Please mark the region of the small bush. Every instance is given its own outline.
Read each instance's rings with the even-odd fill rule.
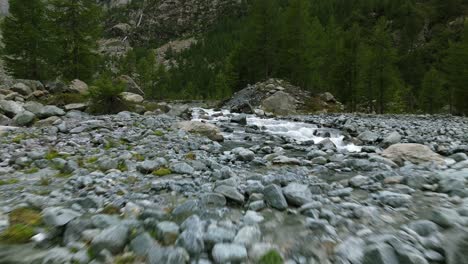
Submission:
[[[153,174],[153,175],[161,177],[164,176],[171,174],[173,172],[169,169],[165,168],[161,168],[159,169],[154,171]]]
[[[38,172],[40,170],[38,168],[34,167],[32,168],[31,168],[25,171],[26,174],[33,174]]]
[[[189,160],[196,160],[196,154],[192,152],[188,153],[185,155],[185,157],[188,161]]]
[[[5,243],[12,244],[21,244],[29,242],[29,241],[35,234],[34,228],[30,226],[22,224],[14,224],[16,225],[12,225],[5,230],[0,235],[0,241]]]
[[[60,157],[60,154],[55,150],[48,150],[50,151],[46,154],[45,159],[49,160],[49,161],[54,159]]]
[[[113,205],[108,205],[104,207],[102,213],[105,214],[112,215],[116,215],[120,214],[120,208],[117,207]]]
[[[160,130],[156,130],[155,132],[154,130],[154,135],[159,136],[157,137],[161,137],[164,136],[164,132]]]
[[[120,112],[128,109],[129,105],[123,100],[120,94],[125,91],[125,86],[120,82],[113,82],[109,75],[102,75],[99,79],[95,81],[94,85],[89,88],[90,109],[91,113],[98,114],[112,114]]]
[[[258,264],[282,264],[284,263],[283,259],[279,253],[275,250],[271,250],[265,254],[259,261]]]

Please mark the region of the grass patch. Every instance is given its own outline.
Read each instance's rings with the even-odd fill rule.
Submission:
[[[54,176],[57,178],[68,178],[72,176],[72,173],[68,172],[61,172],[57,174]]]
[[[122,182],[126,184],[136,184],[134,183],[138,182],[138,178],[134,176],[130,176],[126,178],[122,181]]]
[[[17,143],[17,144],[21,143],[22,140],[26,139],[26,135],[22,134],[18,134],[20,135],[16,135],[12,140],[13,143]]]
[[[126,253],[128,254],[120,255],[122,256],[117,256],[114,261],[115,264],[132,264],[136,261],[136,257],[132,254]]]
[[[284,262],[284,261],[280,254],[275,250],[271,250],[268,252],[259,260],[258,264],[283,264]]]
[[[12,225],[5,230],[0,235],[0,241],[4,243],[11,244],[21,244],[29,242],[30,240],[35,234],[34,228],[30,226],[22,224],[14,224],[16,225]]]
[[[185,157],[187,160],[196,160],[196,158],[197,158],[195,153],[191,152],[190,152],[186,154]]]
[[[91,157],[87,159],[86,162],[92,164],[97,162],[98,161],[98,157]]]
[[[169,169],[165,168],[160,168],[157,170],[153,171],[153,175],[161,177],[164,176],[171,174],[173,172]]]
[[[5,185],[9,185],[19,183],[20,181],[19,179],[11,178],[12,179],[0,180],[0,186]]]
[[[51,151],[50,149],[46,155],[45,154],[45,159],[51,161],[49,160],[53,160],[53,159],[61,157],[62,156],[58,153],[59,152],[53,149],[51,149]]]
[[[50,178],[42,177],[39,182],[39,185],[42,186],[49,186],[52,181]]]
[[[119,215],[120,213],[120,208],[117,207],[113,205],[108,205],[104,207],[102,212],[103,214],[112,215]]]
[[[142,155],[138,153],[134,153],[133,156],[137,161],[144,161],[145,159],[146,158]]]
[[[23,224],[23,225],[34,226],[38,226],[42,224],[42,217],[40,212],[34,209],[30,208],[18,208],[10,212],[9,216],[9,220],[12,225]]]
[[[155,130],[154,133],[154,135],[159,136],[157,137],[161,137],[164,136],[164,132],[160,130]]]
[[[118,164],[117,169],[121,171],[122,172],[124,172],[128,170],[128,168],[125,162],[124,161],[120,161]]]
[[[33,174],[38,172],[39,170],[38,168],[34,167],[35,168],[30,168],[30,169],[23,171],[27,174]]]

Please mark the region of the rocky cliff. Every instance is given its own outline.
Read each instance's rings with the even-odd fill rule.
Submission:
[[[133,45],[144,44],[150,44],[156,46],[181,37],[198,33],[202,31],[214,23],[220,17],[240,11],[243,0],[219,0],[215,1],[209,0],[150,0],[140,1],[118,0],[103,0],[102,3],[109,7],[106,22],[106,27],[108,35],[112,37],[120,37],[123,39],[128,39]]]

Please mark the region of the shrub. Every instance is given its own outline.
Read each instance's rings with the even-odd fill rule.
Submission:
[[[109,75],[103,74],[89,89],[90,111],[95,114],[112,114],[117,113],[121,111],[127,110],[129,106],[123,99],[120,94],[125,91],[125,85],[121,82],[113,82]]]
[[[19,179],[11,178],[13,179],[0,180],[0,186],[4,185],[8,185],[15,184],[21,181]]]
[[[279,253],[275,250],[271,250],[265,254],[259,261],[258,264],[282,264],[284,263],[283,259]]]

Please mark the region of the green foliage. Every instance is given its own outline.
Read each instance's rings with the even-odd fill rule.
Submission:
[[[10,15],[6,17],[1,25],[2,39],[4,46],[2,55],[7,67],[13,74],[16,78],[35,79],[42,79],[46,78],[45,63],[48,53],[48,33],[45,13],[47,8],[42,0],[12,0],[8,2]]]
[[[443,88],[443,83],[442,78],[439,73],[435,68],[431,68],[424,76],[422,87],[420,94],[421,98],[420,100],[421,104],[421,108],[422,110],[431,114],[438,112],[442,106]]]
[[[9,220],[11,225],[21,224],[31,226],[38,226],[42,224],[42,219],[41,212],[35,209],[24,207],[23,208],[19,208],[15,209],[9,213]]]
[[[10,226],[0,234],[0,242],[10,244],[21,244],[29,242],[29,241],[35,234],[34,228],[30,226],[22,224],[15,224]]]
[[[4,185],[8,185],[15,184],[20,182],[19,179],[11,178],[12,179],[0,180],[0,186]]]
[[[169,169],[165,168],[159,168],[159,169],[154,171],[153,174],[153,175],[161,177],[164,176],[171,174],[173,172]]]
[[[101,114],[117,113],[121,111],[126,110],[129,106],[122,98],[120,94],[125,91],[125,86],[121,83],[114,83],[109,75],[104,74],[97,80],[94,83],[89,89],[90,107],[92,113]]]
[[[265,255],[261,257],[258,263],[259,264],[280,264],[284,263],[284,261],[280,254],[275,250],[270,250],[270,251],[265,254]]]
[[[55,66],[55,71],[66,80],[79,79],[86,81],[90,81],[95,73],[99,63],[99,54],[96,52],[97,48],[97,41],[101,35],[101,11],[95,0],[50,0],[49,16],[51,29],[48,37],[54,44],[51,48],[53,52],[49,57],[51,64]]]

